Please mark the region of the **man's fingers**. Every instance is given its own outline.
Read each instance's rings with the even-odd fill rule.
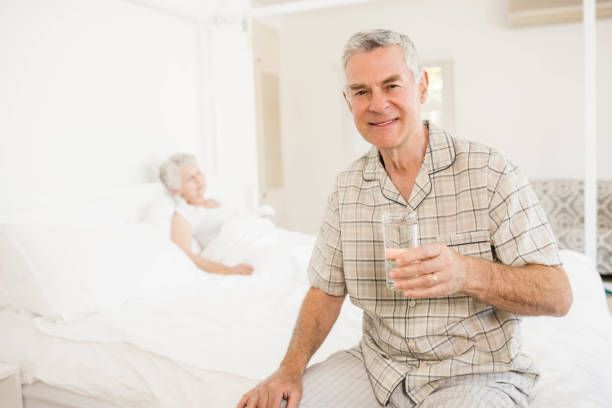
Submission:
[[[424,275],[443,270],[444,265],[441,259],[437,258],[432,258],[419,262],[411,264],[401,267],[392,269],[389,275],[391,279],[407,279],[414,278],[418,276]]]
[[[441,284],[443,279],[442,276],[443,272],[438,271],[421,275],[417,277],[406,279],[399,279],[395,280],[394,285],[394,289],[403,290],[407,290],[421,288],[426,288]]]
[[[397,255],[395,262],[400,266],[408,265],[415,262],[434,257],[440,254],[445,247],[442,243],[431,243],[415,248],[411,248],[403,250],[402,253]]]
[[[268,408],[269,406],[270,393],[266,391],[263,394],[259,400],[259,407],[264,408]]]
[[[412,289],[404,290],[403,293],[405,297],[419,299],[431,298],[440,296],[444,296],[448,294],[448,288],[446,283],[442,283],[426,288]]]
[[[248,399],[247,399],[245,407],[248,408],[256,408],[257,406],[258,396],[258,392],[251,392],[251,393]]]
[[[283,393],[276,393],[271,396],[271,401],[270,407],[273,408],[281,408],[282,406],[283,397]]]
[[[296,393],[292,393],[294,394],[289,395],[288,401],[287,408],[298,408],[299,402],[301,398],[301,396]]]
[[[245,394],[244,394],[239,402],[236,407],[237,408],[243,408],[245,407],[249,397],[250,393],[250,391]]]

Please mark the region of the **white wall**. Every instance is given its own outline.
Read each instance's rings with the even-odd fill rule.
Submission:
[[[210,148],[213,154],[208,153],[210,160],[214,161],[214,168],[210,173],[223,181],[223,197],[226,201],[233,201],[234,206],[252,209],[257,208],[258,196],[257,151],[255,121],[255,106],[252,51],[250,47],[247,31],[240,21],[233,21],[208,27],[205,31],[208,38],[209,49],[205,50],[205,61],[204,65],[207,69],[204,85],[210,88],[209,102],[211,106],[212,123],[205,135],[212,142]]]
[[[583,50],[582,26],[578,23],[511,29],[505,25],[505,0],[468,0],[459,2],[446,0],[413,0],[409,1],[385,1],[287,16],[280,19],[282,120],[285,190],[275,206],[287,209],[275,219],[283,226],[313,233],[318,230],[328,194],[338,171],[359,155],[360,144],[350,141],[357,136],[339,90],[339,58],[344,43],[351,34],[361,29],[385,27],[409,34],[423,58],[452,58],[454,66],[455,122],[454,132],[457,137],[484,142],[504,152],[532,178],[572,177],[582,179],[584,170],[582,135],[583,129]],[[599,177],[612,179],[612,162],[608,158],[612,152],[612,76],[612,19],[597,22],[599,169]]]
[[[0,4],[0,209],[29,203],[35,205],[75,189],[87,191],[122,187],[154,180],[153,165],[168,154],[180,150],[202,153],[204,146],[200,122],[201,98],[198,94],[197,52],[199,44],[196,24],[121,0],[3,0]]]

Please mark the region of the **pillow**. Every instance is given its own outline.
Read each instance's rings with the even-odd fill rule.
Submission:
[[[154,201],[149,207],[144,218],[144,222],[148,223],[164,236],[164,237],[169,238],[172,218],[174,213],[175,204],[173,199],[169,196],[165,196]]]
[[[574,302],[570,311],[569,316],[574,316],[579,319],[585,320],[594,318],[597,316],[604,318],[609,318],[609,311],[607,307],[604,290],[601,278],[591,259],[583,253],[570,250],[560,250],[560,257],[572,288]]]
[[[176,245],[160,236],[150,225],[136,224],[97,226],[68,226],[33,224],[0,224],[0,278],[4,284],[10,303],[20,311],[54,320],[74,320],[92,313],[118,309],[125,301],[154,294],[176,286],[193,282],[199,274],[199,270]]]

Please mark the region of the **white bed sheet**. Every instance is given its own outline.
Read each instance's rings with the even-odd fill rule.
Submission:
[[[0,336],[0,360],[21,367],[22,380],[26,385],[38,380],[55,387],[127,408],[178,407],[234,407],[239,397],[258,381],[236,375],[198,369],[143,350],[129,344],[107,344],[92,342],[70,341],[42,334],[34,326],[32,320],[22,315],[0,311],[0,325],[2,332],[10,334]]]
[[[266,282],[240,277],[215,277],[157,299],[132,303],[121,313],[102,314],[66,325],[31,320],[8,313],[0,313],[1,331],[12,335],[0,337],[0,360],[21,365],[24,380],[39,379],[52,385],[126,406],[194,407],[199,406],[232,407],[242,393],[275,369],[286,347],[306,285],[285,285],[283,289],[269,290]],[[524,318],[524,351],[536,359],[543,375],[533,394],[532,407],[612,407],[612,319],[608,312],[600,279],[586,256],[563,250],[562,257],[574,290],[574,304],[569,314],[562,318]],[[318,361],[337,349],[349,347],[357,343],[360,329],[359,311],[345,303],[343,313],[330,336],[312,361]],[[260,313],[264,309],[275,313]],[[47,334],[35,329],[35,324]]]
[[[561,250],[561,257],[573,290],[574,302],[569,313],[562,318],[546,317],[531,317],[523,319],[523,338],[525,351],[534,358],[540,369],[542,375],[534,391],[534,401],[530,407],[598,407],[605,408],[612,407],[612,317],[608,308],[601,279],[590,259],[583,254],[567,250]]]
[[[53,387],[40,381],[38,381],[33,384],[24,384],[22,387],[23,407],[28,408],[74,408],[78,407],[97,408],[123,408],[108,401],[102,401],[86,396],[74,393],[64,389]]]

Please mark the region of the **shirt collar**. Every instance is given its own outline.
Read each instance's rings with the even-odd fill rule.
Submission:
[[[374,146],[368,151],[363,171],[363,176],[364,180],[371,181],[378,180],[381,186],[382,193],[386,197],[403,205],[407,205],[415,209],[431,190],[430,175],[447,168],[453,164],[456,154],[452,136],[446,131],[436,126],[429,122],[425,121],[425,125],[429,127],[429,138],[422,165],[415,180],[415,184],[411,193],[411,197],[407,203],[396,189],[386,171],[381,160],[379,150]]]

